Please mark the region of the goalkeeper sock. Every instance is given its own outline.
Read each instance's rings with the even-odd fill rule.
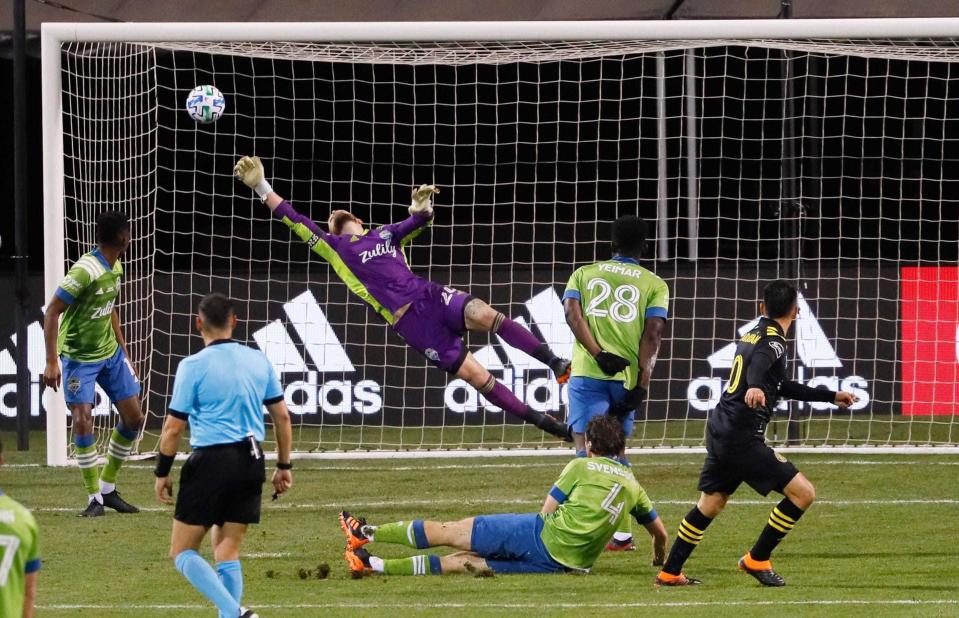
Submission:
[[[371,541],[403,545],[414,548],[421,549],[430,547],[425,531],[425,524],[423,520],[414,520],[410,522],[396,522],[377,526],[373,532],[367,534]]]
[[[370,556],[370,566],[374,572],[390,575],[439,575],[443,573],[439,556],[433,555],[419,555],[400,559],[382,559],[374,556]]]
[[[548,366],[557,358],[546,344],[542,343],[529,331],[521,326],[516,322],[507,318],[502,314],[498,314],[493,327],[492,332],[496,334],[509,345],[522,351],[528,355]]]
[[[107,462],[101,471],[99,484],[101,493],[110,493],[115,490],[116,477],[121,466],[129,456],[132,449],[133,442],[136,437],[136,432],[126,429],[121,422],[113,430],[107,451]]]
[[[88,494],[90,501],[95,499],[102,504],[102,497],[98,486],[97,451],[95,444],[95,437],[92,433],[88,435],[75,435],[74,437],[76,458],[82,475],[84,487]]]
[[[239,560],[230,560],[216,563],[216,572],[221,582],[238,604],[242,603],[243,587],[243,577],[241,564]]]
[[[480,389],[480,393],[492,403],[506,412],[515,416],[525,419],[528,415],[529,407],[518,399],[506,386],[496,380],[494,377],[490,376],[490,380]]]
[[[175,567],[200,592],[216,605],[221,616],[240,616],[240,605],[223,584],[218,577],[212,566],[207,562],[194,550],[186,550],[175,556]]]
[[[753,560],[760,562],[769,560],[771,553],[794,526],[803,514],[804,511],[791,502],[788,497],[784,499],[771,511],[767,523],[753,547],[749,553]]]
[[[668,574],[679,575],[682,571],[683,565],[693,550],[702,541],[706,529],[713,520],[702,513],[696,506],[687,514],[681,523],[675,540],[662,570]]]

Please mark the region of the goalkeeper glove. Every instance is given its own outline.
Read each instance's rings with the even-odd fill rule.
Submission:
[[[647,389],[638,385],[633,389],[626,392],[626,396],[623,400],[616,402],[610,407],[609,414],[615,417],[621,422],[625,422],[629,415],[634,410],[638,410],[645,400],[647,395]]]
[[[428,217],[432,216],[433,211],[432,204],[432,195],[440,192],[438,188],[434,185],[421,184],[418,188],[414,188],[412,192],[412,202],[409,208],[410,214],[418,214]]]
[[[602,350],[593,357],[602,371],[607,375],[612,376],[622,371],[630,365],[629,361],[619,356],[609,352]]]
[[[261,200],[265,202],[268,194],[272,192],[272,188],[269,183],[265,180],[265,174],[264,167],[259,157],[255,156],[254,157],[244,156],[238,161],[233,170],[234,176],[247,186],[255,191]]]

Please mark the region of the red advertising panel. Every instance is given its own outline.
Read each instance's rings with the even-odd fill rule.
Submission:
[[[900,298],[901,307],[902,413],[906,415],[942,415],[959,414],[959,267],[903,267],[901,274]]]

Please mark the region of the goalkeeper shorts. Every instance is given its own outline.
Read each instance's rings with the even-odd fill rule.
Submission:
[[[419,298],[411,302],[406,312],[393,326],[394,331],[404,339],[406,343],[426,357],[434,366],[455,375],[465,359],[468,350],[462,338],[465,328],[464,308],[473,297],[468,294],[449,287],[444,287],[431,282],[424,290]]]

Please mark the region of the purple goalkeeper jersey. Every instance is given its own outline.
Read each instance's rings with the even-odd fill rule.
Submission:
[[[368,230],[359,235],[334,235],[323,232],[314,221],[296,211],[288,201],[284,201],[272,212],[318,255],[331,264],[335,272],[354,293],[367,303],[391,325],[395,323],[395,312],[423,295],[431,283],[411,272],[403,251],[404,246],[432,223],[432,217],[415,214],[400,222]]]

